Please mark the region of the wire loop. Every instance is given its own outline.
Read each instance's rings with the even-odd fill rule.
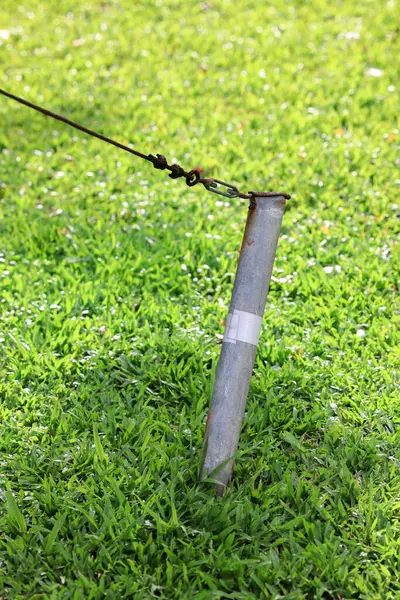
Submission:
[[[155,169],[164,170],[168,168],[168,163],[166,157],[160,154],[158,154],[155,156],[151,155],[148,155],[149,160],[151,161]]]
[[[200,172],[195,169],[193,169],[187,174],[186,179],[186,184],[190,187],[194,186],[195,185],[200,182]]]

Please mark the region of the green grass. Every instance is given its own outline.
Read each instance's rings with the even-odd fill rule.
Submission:
[[[222,202],[199,186],[191,189],[137,159],[0,97],[0,597],[8,599],[192,599],[396,599],[400,597],[400,451],[399,336],[395,325],[399,267],[399,132],[398,7],[391,1],[254,2],[218,0],[205,3],[171,0],[152,2],[74,0],[0,2],[0,86],[147,152],[161,152],[189,169],[201,164],[206,173],[250,189],[288,191],[294,196],[287,206],[233,480],[224,499],[215,498],[211,489],[196,482],[219,336],[223,331],[246,214],[245,200]]]

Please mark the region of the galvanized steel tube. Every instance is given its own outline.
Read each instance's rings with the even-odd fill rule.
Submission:
[[[203,480],[209,475],[218,482],[217,493],[222,494],[231,476],[233,468],[232,457],[236,454],[257,349],[257,345],[270,282],[287,195],[278,193],[273,196],[256,196],[249,209],[234,286],[219,363],[217,367],[213,393],[207,422],[203,448],[204,458],[201,476]]]

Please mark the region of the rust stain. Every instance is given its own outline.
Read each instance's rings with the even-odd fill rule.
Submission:
[[[241,247],[240,250],[241,254],[244,248],[246,244],[247,245],[251,246],[255,242],[249,239],[254,218],[255,211],[257,206],[255,202],[254,203],[250,203],[250,207],[249,207],[247,219]]]
[[[209,411],[206,423],[205,428],[203,439],[203,446],[206,438],[208,428],[211,417],[211,411]]]

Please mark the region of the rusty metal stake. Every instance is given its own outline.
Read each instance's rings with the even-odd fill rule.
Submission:
[[[282,193],[254,193],[249,209],[226,327],[219,363],[216,372],[214,387],[204,440],[203,450],[204,458],[201,474],[202,479],[209,477],[217,481],[216,489],[217,495],[222,495],[230,479],[233,468],[233,457],[237,450],[257,347],[278,241],[287,195]]]

